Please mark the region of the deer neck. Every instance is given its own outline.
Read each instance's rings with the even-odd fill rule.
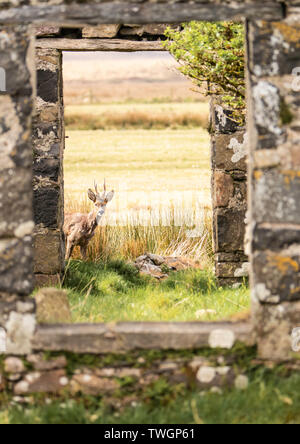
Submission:
[[[94,228],[95,228],[99,225],[102,218],[105,212],[106,207],[103,207],[99,208],[101,209],[97,208],[90,213],[89,214],[89,219],[92,224],[93,224]]]

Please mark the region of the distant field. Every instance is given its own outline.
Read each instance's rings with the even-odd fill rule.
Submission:
[[[167,52],[163,53],[105,53],[64,53],[64,97],[66,105],[109,103],[121,103],[129,101],[150,102],[162,101],[167,102],[201,101],[204,99],[202,94],[194,91],[195,87],[192,82],[179,73],[176,61]]]
[[[160,129],[169,128],[173,129],[188,128],[207,128],[209,119],[209,103],[201,102],[191,103],[187,102],[185,103],[134,103],[112,104],[82,105],[74,105],[66,106],[65,111],[65,121],[68,129],[83,130],[110,129]]]
[[[116,189],[116,197],[110,206],[108,213],[132,210],[166,207],[176,204],[190,208],[196,203],[202,206],[211,208],[210,185],[210,143],[208,131],[201,129],[191,130],[158,130],[88,131],[67,131],[64,168],[65,172],[65,189],[67,206],[72,205],[72,201],[86,200],[87,189],[92,186],[95,178],[101,185],[105,176],[109,188]]]

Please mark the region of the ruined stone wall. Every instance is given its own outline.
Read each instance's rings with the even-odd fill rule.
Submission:
[[[0,95],[0,266],[0,326],[4,327],[7,332],[7,351],[13,353],[18,349],[20,353],[29,351],[31,338],[35,329],[34,306],[33,300],[29,301],[26,297],[32,292],[34,286],[32,236],[34,228],[32,209],[32,151],[30,127],[33,103],[32,96],[34,74],[33,63],[33,49],[30,39],[30,32],[27,26],[7,27],[0,27],[0,53],[1,67],[6,71],[6,81],[5,90]]]
[[[211,148],[212,182],[213,228],[215,263],[216,276],[221,286],[232,285],[240,283],[248,276],[249,266],[247,257],[244,252],[245,228],[245,223],[247,208],[247,139],[245,129],[237,126],[230,118],[230,114],[214,101],[211,102]]]
[[[169,384],[171,391],[181,390],[188,388],[198,391],[209,391],[220,394],[222,389],[233,387],[243,390],[248,387],[249,362],[253,361],[255,353],[253,349],[245,347],[245,352],[242,358],[239,348],[229,354],[226,350],[212,353],[207,350],[200,350],[189,353],[182,351],[151,352],[143,350],[124,355],[82,355],[59,353],[46,356],[42,353],[35,353],[21,359],[16,357],[10,357],[0,360],[0,393],[5,390],[7,395],[15,396],[13,401],[23,403],[28,400],[28,396],[34,393],[43,393],[59,395],[66,397],[81,395],[94,396],[104,398],[115,407],[143,399],[145,392],[154,388],[157,383],[162,382],[164,387]],[[239,366],[234,362],[239,361]]]
[[[291,336],[293,329],[300,326],[300,150],[299,146],[300,134],[300,92],[298,75],[300,71],[299,65],[300,55],[299,43],[300,39],[300,16],[299,11],[288,16],[286,20],[281,22],[266,23],[259,21],[249,23],[248,41],[249,59],[249,81],[251,93],[249,97],[249,126],[248,130],[250,146],[250,211],[251,217],[249,227],[251,242],[253,317],[255,323],[260,355],[266,358],[278,359],[292,355],[291,344]]]
[[[63,166],[64,144],[65,140],[63,116],[63,104],[62,55],[61,51],[48,49],[37,49],[36,54],[37,91],[35,111],[33,121],[33,203],[35,227],[35,254],[34,269],[37,285],[53,285],[59,282],[64,266],[64,240],[62,228],[64,215]]]

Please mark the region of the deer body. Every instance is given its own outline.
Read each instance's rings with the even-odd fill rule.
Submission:
[[[98,192],[97,186],[95,183],[95,194],[90,188],[88,191],[88,198],[93,201],[95,208],[90,213],[86,214],[81,213],[65,214],[64,231],[67,243],[66,248],[66,260],[69,260],[75,246],[80,246],[81,254],[83,259],[86,259],[88,245],[90,241],[94,236],[97,228],[105,212],[107,203],[112,200],[114,194],[114,190],[107,194],[106,193],[106,187],[104,182],[104,192],[101,196]]]

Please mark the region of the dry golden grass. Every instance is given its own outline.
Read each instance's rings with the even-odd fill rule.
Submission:
[[[202,102],[195,103],[141,104],[92,105],[67,106],[65,110],[65,121],[68,129],[83,130],[114,129],[162,129],[167,128],[176,129],[184,127],[191,128],[207,128],[209,119],[209,107],[208,103]]]

